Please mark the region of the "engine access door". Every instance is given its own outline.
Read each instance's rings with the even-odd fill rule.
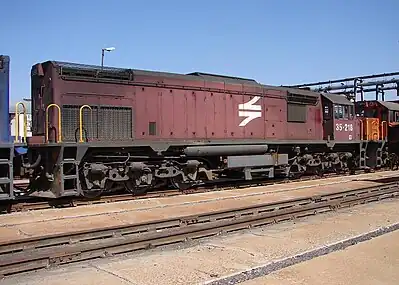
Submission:
[[[327,98],[322,97],[323,117],[323,139],[326,140],[334,140],[334,128],[333,109],[333,103],[328,100],[325,99]]]

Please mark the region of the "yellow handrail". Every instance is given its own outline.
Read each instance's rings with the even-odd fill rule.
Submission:
[[[83,139],[83,110],[84,108],[88,108],[90,111],[91,118],[90,116],[91,123],[91,125],[93,121],[92,116],[92,108],[88,105],[84,105],[80,107],[79,122],[79,126],[80,138],[79,142],[84,142]]]
[[[18,102],[16,103],[15,112],[15,141],[16,143],[19,142],[19,116],[20,114],[18,110],[20,105],[23,107],[24,119],[24,125],[23,142],[26,142],[27,136],[27,116],[26,107],[24,103],[22,102]]]
[[[56,107],[58,110],[58,142],[62,142],[62,138],[61,121],[61,109],[57,104],[53,103],[53,104],[48,105],[46,109],[46,119],[45,123],[46,127],[46,142],[48,142],[49,138],[48,130],[49,126],[48,110],[52,107]]]

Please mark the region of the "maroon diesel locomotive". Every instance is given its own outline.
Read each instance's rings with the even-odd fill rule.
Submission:
[[[33,66],[31,74],[32,90],[32,136],[29,140],[28,156],[31,167],[31,189],[46,196],[57,197],[69,195],[96,195],[103,192],[121,188],[125,188],[133,193],[140,193],[159,187],[171,186],[182,189],[216,181],[239,179],[273,178],[279,176],[291,177],[311,173],[339,172],[380,167],[386,163],[385,137],[381,136],[368,140],[363,121],[355,116],[354,104],[344,96],[292,88],[262,85],[255,80],[201,73],[179,74],[93,66],[61,62],[47,61]]]

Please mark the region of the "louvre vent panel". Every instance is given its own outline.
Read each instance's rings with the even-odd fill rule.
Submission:
[[[83,137],[86,138],[86,134],[89,139],[114,141],[119,140],[127,140],[132,138],[132,109],[128,107],[101,107],[91,106],[92,110],[92,114],[88,108],[83,109]],[[70,105],[62,105],[62,125],[63,141],[75,141],[79,140],[79,114],[80,106]]]
[[[99,120],[101,123],[101,131],[99,134],[99,139],[104,140],[124,140],[132,138],[132,109],[127,107],[101,107],[99,114]]]

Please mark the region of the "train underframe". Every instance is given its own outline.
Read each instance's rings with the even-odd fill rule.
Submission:
[[[278,178],[298,178],[304,175],[322,175],[326,173],[347,173],[362,169],[366,171],[383,168],[393,168],[398,164],[397,154],[390,152],[386,141],[360,141],[348,143],[293,143],[231,144],[203,145],[179,145],[171,144],[160,149],[151,145],[123,146],[113,146],[90,143],[52,143],[44,145],[30,145],[27,155],[18,157],[18,162],[10,167],[15,176],[20,172],[30,180],[28,188],[23,194],[37,197],[54,198],[70,196],[80,196],[93,197],[120,190],[130,192],[135,195],[158,189],[170,188],[183,190],[203,185],[232,181],[259,180]],[[12,187],[0,191],[11,193]]]

